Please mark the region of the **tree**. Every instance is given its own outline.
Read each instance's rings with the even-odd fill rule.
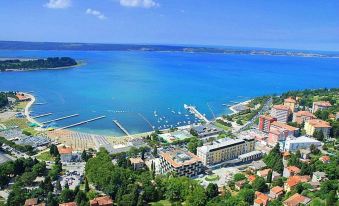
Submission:
[[[60,197],[60,202],[64,203],[68,202],[72,202],[74,199],[74,195],[73,191],[65,187],[63,191],[61,192]]]
[[[268,186],[267,186],[264,178],[260,177],[256,177],[252,184],[253,189],[256,191],[264,192],[268,191]]]
[[[332,206],[336,205],[337,200],[336,199],[336,192],[332,190],[326,197],[326,206]]]
[[[85,176],[85,192],[88,192],[90,190],[88,180]]]
[[[207,201],[207,199],[204,188],[202,186],[198,185],[189,193],[189,194],[186,199],[186,205],[191,206],[205,206]]]
[[[202,146],[203,144],[201,140],[200,140],[196,137],[192,137],[189,142],[187,146],[189,151],[195,154],[197,153],[197,147]]]
[[[56,145],[52,144],[50,147],[50,154],[55,157],[59,156],[60,155],[58,149]]]
[[[248,204],[252,205],[253,201],[254,201],[255,193],[253,189],[249,189],[245,188],[239,191],[241,192],[238,193],[238,197],[243,201],[248,203]]]
[[[272,170],[270,170],[267,175],[267,183],[271,183],[272,181]]]
[[[55,197],[54,197],[52,192],[49,192],[47,196],[46,203],[48,206],[58,206],[58,202]]]
[[[209,183],[206,189],[206,194],[208,199],[211,199],[218,196],[219,192],[218,191],[218,185],[213,183]]]
[[[243,125],[242,121],[240,120],[242,119],[239,119],[235,122],[239,125]]]
[[[233,178],[233,179],[235,182],[246,179],[246,176],[244,174],[240,173],[236,173]]]
[[[87,162],[88,158],[86,150],[83,150],[82,154],[81,155],[81,159],[86,162]]]
[[[88,201],[87,197],[85,193],[83,191],[79,190],[76,195],[75,197],[75,201],[76,201],[78,205],[83,205],[87,203]]]
[[[318,140],[321,141],[325,140],[324,139],[324,135],[323,131],[321,131],[315,130],[313,134],[313,137]]]

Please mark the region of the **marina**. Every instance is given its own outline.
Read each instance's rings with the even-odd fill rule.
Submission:
[[[199,119],[205,121],[207,123],[209,123],[209,120],[204,116],[206,115],[201,114],[196,108],[195,106],[188,105],[184,104],[184,108],[186,109],[193,114]]]
[[[52,113],[44,113],[46,114],[42,114],[35,116],[31,117],[33,118],[37,118],[44,117],[54,114]]]
[[[107,116],[98,116],[100,117],[96,117],[88,120],[83,121],[73,124],[66,126],[56,129],[56,131],[62,130],[65,129],[70,128],[81,125],[94,121],[105,118]]]

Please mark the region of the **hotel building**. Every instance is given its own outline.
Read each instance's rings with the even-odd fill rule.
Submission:
[[[255,147],[255,141],[253,138],[235,139],[230,139],[226,138],[215,142],[211,145],[207,145],[200,147],[197,148],[197,155],[202,159],[202,163],[206,166],[210,166],[213,165],[238,158],[240,155],[254,151]]]
[[[270,129],[271,123],[277,120],[277,119],[272,117],[268,115],[263,115],[259,117],[259,130],[267,133],[271,130]]]
[[[171,172],[173,172],[180,176],[194,177],[195,176],[199,175],[203,170],[203,165],[200,158],[192,153],[181,149],[173,149],[169,151],[160,152],[160,172],[161,174],[165,174]]]
[[[322,131],[324,135],[326,138],[329,137],[330,131],[331,128],[330,123],[327,122],[319,119],[313,119],[306,122],[305,123],[304,129],[305,129],[307,135],[313,136],[314,132],[317,131]]]
[[[286,123],[288,121],[288,117],[290,112],[290,107],[282,105],[274,105],[271,110],[270,115],[275,118],[276,118],[278,122],[281,122]]]
[[[294,138],[288,138],[286,139],[284,147],[284,151],[294,152],[298,150],[304,149],[308,149],[312,146],[310,145],[316,145],[314,146],[319,147],[322,145],[321,142],[315,139],[304,136],[300,136],[302,137]]]
[[[327,109],[328,108],[332,106],[330,102],[326,101],[320,101],[316,102],[313,102],[312,111],[314,113],[319,110]]]

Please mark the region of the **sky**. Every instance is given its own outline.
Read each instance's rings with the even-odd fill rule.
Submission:
[[[228,46],[273,48],[335,51],[339,51],[339,1],[335,0],[322,1],[316,0],[211,0],[0,0],[0,40],[23,41],[109,43],[162,44]]]

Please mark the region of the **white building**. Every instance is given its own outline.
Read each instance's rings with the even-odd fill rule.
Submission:
[[[281,122],[286,123],[288,121],[288,117],[290,112],[290,108],[288,106],[280,105],[274,105],[271,110],[270,115],[271,116],[277,119],[278,122]]]
[[[287,138],[285,142],[284,149],[285,151],[289,151],[294,152],[301,149],[309,149],[311,145],[316,145],[314,146],[319,147],[322,145],[321,142],[315,139],[304,136],[300,136],[302,137],[294,138],[296,137],[291,137]]]

